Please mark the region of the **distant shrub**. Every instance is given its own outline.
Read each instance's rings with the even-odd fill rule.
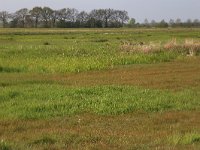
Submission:
[[[13,37],[9,37],[8,39],[9,41],[13,41],[15,39]]]
[[[45,42],[42,44],[46,45],[50,45],[50,43],[49,42]]]
[[[16,91],[10,91],[8,94],[9,98],[14,98],[20,95],[20,93]]]
[[[105,42],[108,42],[108,39],[95,39],[97,40],[93,40],[93,42],[103,42],[101,43]]]
[[[76,39],[76,37],[72,36],[74,37],[69,37],[65,36],[64,39]]]
[[[21,70],[17,68],[5,67],[0,66],[0,72],[5,72],[9,73],[14,72],[20,72]]]
[[[31,144],[55,144],[56,142],[56,140],[51,137],[47,136],[43,136],[42,138],[36,140]]]

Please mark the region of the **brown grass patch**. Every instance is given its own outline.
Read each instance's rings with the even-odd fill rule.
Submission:
[[[140,112],[117,116],[102,116],[87,114],[78,115],[71,117],[58,118],[50,120],[0,120],[0,138],[5,141],[9,141],[16,144],[18,146],[29,146],[32,142],[30,149],[42,149],[46,148],[63,149],[67,148],[72,149],[92,149],[95,147],[99,149],[140,149],[145,147],[149,149],[161,148],[174,148],[179,149],[184,148],[184,145],[171,145],[166,142],[167,138],[174,135],[176,133],[186,133],[195,132],[199,133],[200,131],[199,111],[188,111],[184,112],[170,112],[151,114]],[[189,148],[193,148],[199,145],[188,145]],[[37,144],[38,140],[40,144]]]
[[[199,54],[200,52],[200,41],[199,41],[192,39],[185,39],[184,43],[177,42],[176,38],[173,39],[169,41],[164,44],[158,43],[160,42],[154,43],[156,42],[149,42],[148,44],[143,42],[135,43],[127,41],[121,43],[120,48],[121,52],[126,53],[136,53],[140,52],[141,53],[150,53],[158,51],[162,51],[166,50],[175,51],[183,54],[187,54],[189,56],[195,56]]]
[[[143,43],[145,42],[133,43],[126,41],[127,42],[122,42],[122,45],[121,43],[120,48],[121,52],[132,53],[140,52],[144,53],[148,53],[153,52],[160,49],[160,43],[155,43],[151,42],[148,44]]]

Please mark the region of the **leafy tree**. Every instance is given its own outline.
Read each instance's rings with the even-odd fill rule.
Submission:
[[[133,18],[131,18],[128,22],[128,27],[134,27],[136,23],[136,20]]]
[[[159,22],[157,26],[161,28],[167,28],[168,27],[168,23],[164,21],[166,20],[163,19],[160,23]]]

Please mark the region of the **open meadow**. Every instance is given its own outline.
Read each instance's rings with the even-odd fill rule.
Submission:
[[[173,29],[128,29],[124,28],[118,29],[4,29],[0,28],[0,150],[33,150],[78,149],[82,150],[95,149],[123,149],[127,150],[144,149],[166,149],[181,150],[192,149],[196,150],[200,149],[200,29],[185,29],[181,28]]]

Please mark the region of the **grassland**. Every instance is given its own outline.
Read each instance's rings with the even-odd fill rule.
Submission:
[[[200,149],[200,122],[199,118],[200,112],[200,29],[194,29],[74,29],[0,29],[0,141],[0,150],[13,149]]]

